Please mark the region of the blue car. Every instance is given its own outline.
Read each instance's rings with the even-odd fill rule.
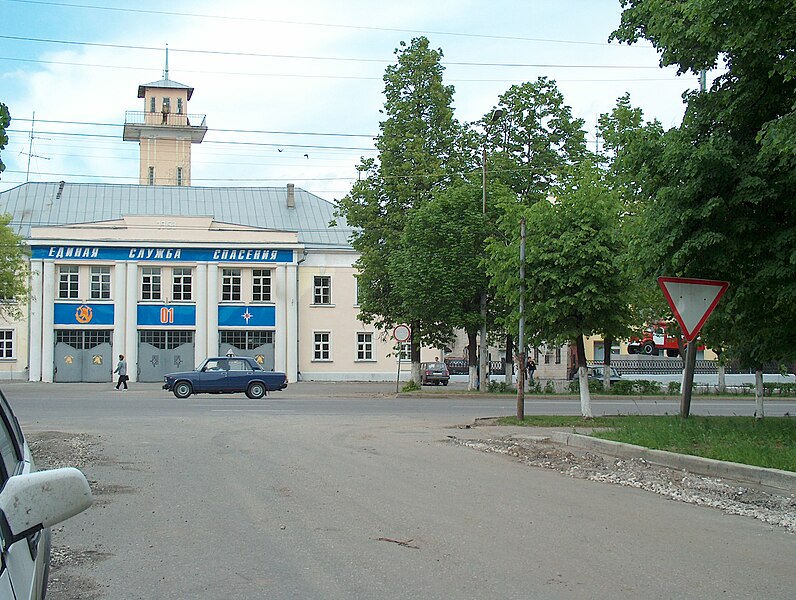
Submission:
[[[193,371],[165,374],[163,389],[172,391],[177,398],[186,398],[193,394],[202,393],[245,393],[250,399],[260,399],[270,391],[277,391],[287,388],[286,374],[279,372],[265,371],[255,359],[249,357],[233,356],[207,358],[198,368]]]

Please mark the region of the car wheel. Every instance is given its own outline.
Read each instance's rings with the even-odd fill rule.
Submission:
[[[183,381],[184,382],[178,382],[174,387],[173,394],[178,398],[184,399],[189,397],[193,392],[191,384]]]
[[[264,385],[260,383],[253,383],[249,385],[246,395],[251,399],[260,399],[265,396],[266,392]]]
[[[447,386],[448,385],[448,381],[444,381],[442,382],[443,386]]]
[[[643,346],[642,349],[642,353],[646,355],[652,355],[654,352],[655,348],[654,344],[650,342],[646,342]]]

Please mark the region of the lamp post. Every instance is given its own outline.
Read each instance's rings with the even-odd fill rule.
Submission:
[[[486,288],[481,293],[480,303],[482,322],[479,343],[479,391],[485,391],[488,389],[489,369],[487,358],[487,299]],[[486,215],[487,188],[487,152],[488,130],[489,126],[495,123],[503,116],[504,112],[502,108],[495,108],[485,125],[486,133],[482,150],[482,206],[483,214]]]

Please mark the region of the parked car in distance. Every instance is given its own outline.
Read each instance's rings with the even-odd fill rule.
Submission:
[[[604,366],[598,365],[600,366],[592,366],[588,367],[588,378],[590,379],[602,381],[604,380]],[[621,380],[621,375],[613,365],[610,369],[610,382],[614,383]]]
[[[277,391],[287,388],[286,374],[279,372],[265,371],[254,358],[241,356],[208,357],[199,367],[192,371],[165,374],[163,388],[172,391],[177,398],[186,398],[193,394],[202,393],[245,393],[250,399],[260,399],[270,391]]]
[[[0,521],[4,522],[0,530],[0,551],[3,555],[0,570],[0,600],[44,599],[46,592],[49,569],[51,536],[49,528],[83,511],[91,505],[92,494],[85,476],[77,469],[69,467],[36,472],[27,442],[4,394],[0,391],[0,478]]]
[[[444,362],[426,362],[421,364],[421,385],[428,385],[432,384],[437,385],[441,384],[447,386],[450,378],[450,374],[446,365]]]

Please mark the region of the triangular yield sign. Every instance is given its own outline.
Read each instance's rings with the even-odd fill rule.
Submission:
[[[728,282],[724,281],[684,278],[659,277],[658,282],[680,326],[684,336],[689,341],[694,340],[709,316],[728,287]]]

